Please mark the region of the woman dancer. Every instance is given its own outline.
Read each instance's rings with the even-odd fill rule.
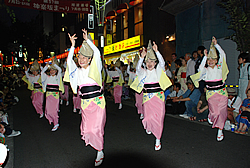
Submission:
[[[23,78],[23,79],[28,85],[28,89],[32,91],[31,97],[33,105],[36,110],[37,114],[39,114],[41,119],[44,115],[43,110],[43,102],[44,96],[42,87],[39,83],[40,76],[39,71],[40,71],[40,67],[37,60],[35,60],[30,69],[30,70],[32,73],[32,75],[28,73],[29,69],[24,65],[25,69],[25,74],[26,74]]]
[[[48,120],[50,124],[52,123],[55,125],[54,126],[51,131],[56,131],[59,127],[59,118],[58,114],[59,110],[59,91],[62,91],[63,94],[64,90],[61,74],[61,69],[58,65],[58,63],[56,57],[52,60],[52,65],[50,65],[50,67],[49,71],[50,75],[48,75],[45,73],[46,71],[49,67],[49,61],[43,69],[41,73],[42,86],[44,91],[46,92],[46,99],[45,116]]]
[[[103,138],[104,134],[104,128],[106,120],[106,116],[105,101],[102,90],[102,76],[101,72],[102,68],[102,63],[100,57],[100,53],[98,49],[92,42],[90,36],[87,36],[87,30],[83,29],[83,38],[84,40],[80,49],[78,57],[78,61],[80,68],[78,68],[72,58],[74,53],[75,40],[77,39],[76,34],[72,35],[68,34],[72,45],[67,59],[67,63],[68,67],[65,74],[66,80],[70,80],[71,87],[75,95],[77,92],[77,85],[79,88],[79,94],[81,98],[82,121],[80,127],[81,131],[82,139],[85,140],[86,145],[90,144],[93,148],[97,150],[97,156],[95,160],[95,166],[100,166],[104,158],[103,148],[104,140]]]
[[[121,96],[122,98],[122,86],[124,82],[123,74],[121,70],[121,63],[120,59],[116,61],[115,66],[114,64],[115,70],[113,71],[109,71],[106,66],[105,68],[106,68],[107,75],[107,79],[106,83],[110,83],[113,82],[113,86],[114,90],[113,92],[115,101],[115,103],[119,103],[119,109],[122,109]]]
[[[173,84],[171,82],[164,72],[165,68],[165,62],[162,56],[158,50],[157,45],[153,41],[153,47],[150,40],[146,52],[145,47],[141,53],[141,57],[137,64],[136,68],[137,76],[135,80],[130,87],[139,93],[143,90],[143,100],[144,118],[142,122],[147,134],[153,133],[156,138],[155,150],[161,150],[161,145],[160,141],[163,129],[164,120],[165,112],[165,101],[164,90]],[[146,69],[142,69],[141,66],[145,57],[146,64]],[[156,53],[159,63],[157,66],[155,54]]]
[[[222,130],[223,130],[227,116],[228,93],[225,87],[225,81],[227,77],[228,71],[229,73],[228,68],[226,62],[226,57],[225,53],[222,49],[217,43],[216,37],[212,37],[212,42],[210,48],[209,54],[207,56],[207,50],[204,51],[205,55],[199,67],[199,71],[198,73],[191,76],[191,78],[193,81],[196,87],[200,87],[198,81],[203,80],[205,80],[205,84],[207,89],[206,93],[206,97],[208,101],[209,110],[208,121],[211,124],[213,124],[212,128],[218,128],[217,139],[217,141],[222,141],[224,137]],[[219,60],[216,52],[216,48],[217,49],[220,55],[219,56]],[[207,61],[208,66],[206,69],[205,65]]]
[[[62,105],[63,104],[63,100],[67,101],[66,102],[66,106],[70,105],[69,104],[69,90],[68,92],[69,88],[67,84],[68,84],[68,83],[64,81],[63,83],[64,87],[64,93],[60,92],[60,104]],[[67,62],[65,61],[62,68],[62,79],[64,76],[67,65]]]
[[[136,92],[135,93],[135,97],[136,101],[135,105],[137,108],[138,114],[140,115],[140,119],[143,119],[144,118],[143,103],[142,104],[143,96],[143,90],[140,94]],[[130,60],[128,60],[128,63],[127,72],[129,75],[129,80],[128,85],[130,86],[136,77],[136,66],[138,62],[139,58],[139,57],[137,54],[134,59],[134,61],[132,67],[133,68],[135,72],[131,71],[130,70]]]

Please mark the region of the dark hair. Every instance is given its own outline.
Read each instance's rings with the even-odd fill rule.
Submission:
[[[192,52],[192,57],[194,53],[195,53],[199,54],[198,53],[196,50]]]
[[[180,66],[182,65],[181,61],[182,60],[178,59],[174,61],[176,62],[175,63]]]
[[[178,83],[173,84],[180,89],[181,89],[181,85],[182,84]]]
[[[238,56],[238,60],[240,58],[245,59],[245,62],[250,62],[250,58],[248,57],[250,57],[248,53],[242,53]]]
[[[197,50],[201,50],[201,53],[203,53],[206,48],[203,46],[198,46]]]
[[[176,53],[172,53],[171,55],[175,55],[177,58],[177,54]]]

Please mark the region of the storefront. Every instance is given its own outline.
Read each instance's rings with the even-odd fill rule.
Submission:
[[[116,61],[116,60],[120,58],[120,60],[127,64],[127,59],[133,60],[136,54],[139,54],[139,50],[140,48],[143,44],[143,36],[141,35],[139,35],[134,37],[109,45],[104,47],[104,59],[106,63],[107,64],[111,64],[111,62],[112,60],[114,64]]]

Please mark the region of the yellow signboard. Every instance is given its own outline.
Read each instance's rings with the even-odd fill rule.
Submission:
[[[112,54],[113,53],[122,51],[138,47],[141,45],[140,35],[136,36],[116,43],[115,43],[104,47],[104,55]]]
[[[112,43],[112,35],[111,34],[107,34],[107,45],[113,44]]]
[[[93,41],[95,40],[94,35],[94,33],[89,32],[90,35]]]

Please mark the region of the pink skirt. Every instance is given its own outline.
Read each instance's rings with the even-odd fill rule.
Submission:
[[[68,87],[69,89],[68,85],[64,85],[64,93],[63,95],[61,91],[60,94],[60,99],[63,100],[68,101],[69,98],[69,94],[68,89],[69,91]]]
[[[208,117],[213,123],[212,129],[213,128],[218,128],[223,129],[226,121],[228,112],[227,113],[228,97],[221,95],[217,93],[216,92],[213,96],[208,99],[209,113]]]
[[[118,85],[117,84],[114,88],[114,95],[115,103],[121,103],[122,90],[122,86]]]
[[[91,102],[88,106],[88,107],[84,109],[81,115],[82,115],[82,119],[80,127],[82,138],[85,141],[86,145],[90,145],[95,149],[99,151],[103,150],[104,139],[103,138],[104,134],[104,130],[106,119],[106,110],[105,108],[103,109],[97,105],[93,102]]]
[[[143,92],[139,93],[141,94],[135,93],[135,97],[136,101],[135,106],[137,107],[138,113],[139,114],[144,114],[143,107]]]
[[[59,116],[58,117],[59,105],[59,99],[57,99],[53,96],[51,95],[47,97],[46,98],[46,103],[45,112],[45,116],[48,120],[50,124],[53,123],[54,125],[58,124]]]
[[[142,121],[145,130],[152,132],[157,139],[161,139],[161,137],[163,129],[165,113],[165,105],[164,101],[161,100],[157,97],[155,96],[143,104],[144,113],[144,118]]]
[[[44,94],[42,92],[38,92],[34,93],[32,90],[32,103],[34,107],[35,108],[37,113],[39,114],[43,114],[43,106]]]
[[[75,96],[73,96],[73,99],[74,109],[81,109],[81,97],[80,99],[79,95]]]

